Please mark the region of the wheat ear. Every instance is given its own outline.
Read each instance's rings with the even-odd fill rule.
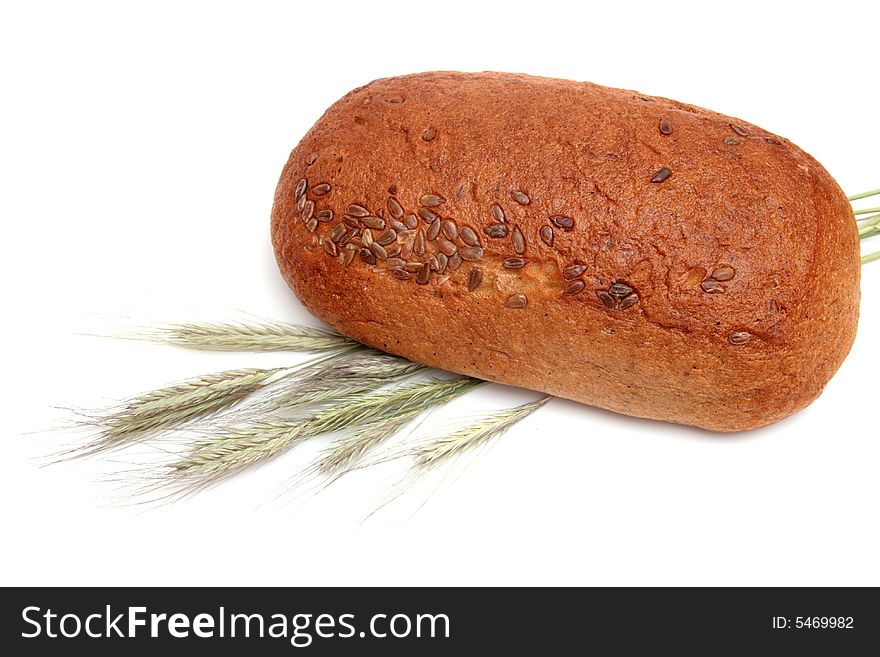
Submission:
[[[331,330],[270,320],[265,320],[258,322],[195,322],[171,324],[149,330],[135,337],[193,349],[223,351],[281,351],[318,352],[350,347],[361,347],[362,345]]]
[[[303,440],[320,435],[396,419],[411,413],[417,414],[434,406],[444,403],[486,382],[468,377],[457,377],[452,379],[435,379],[404,384],[391,389],[351,396],[316,412],[313,416],[301,419],[258,422],[239,428],[222,429],[213,437],[204,439],[196,443],[167,468],[169,483],[177,484],[181,489],[191,489],[226,477],[255,464],[269,460]]]
[[[241,368],[195,377],[130,398],[118,406],[98,413],[81,423],[98,429],[98,436],[84,446],[71,450],[70,454],[81,455],[95,454],[125,445],[136,439],[142,439],[164,431],[178,428],[196,420],[216,414],[236,404],[262,388],[277,375],[283,375],[287,368],[258,369],[254,368]]]

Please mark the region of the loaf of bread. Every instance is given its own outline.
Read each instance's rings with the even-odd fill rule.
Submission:
[[[854,339],[858,314],[860,266],[857,230],[847,198],[824,168],[795,144],[748,123],[684,103],[585,83],[512,74],[435,72],[378,80],[351,92],[329,108],[291,154],[278,183],[272,215],[272,238],[279,266],[287,282],[309,311],[338,331],[368,345],[429,366],[535,390],[620,413],[729,432],[757,428],[789,416],[814,400],[845,358]]]

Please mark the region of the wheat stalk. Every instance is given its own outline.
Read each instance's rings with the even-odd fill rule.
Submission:
[[[130,398],[118,406],[96,414],[80,424],[97,427],[99,431],[97,437],[82,447],[73,449],[67,454],[88,455],[123,446],[134,439],[140,439],[167,430],[178,428],[190,422],[216,414],[236,404],[262,388],[275,376],[288,368],[259,369],[255,368],[242,368],[198,376]]]
[[[402,495],[415,484],[441,465],[449,463],[464,454],[486,445],[493,439],[501,435],[518,422],[524,419],[546,404],[552,397],[548,395],[537,400],[514,407],[486,414],[473,422],[462,425],[457,428],[430,435],[409,445],[403,445],[399,449],[380,455],[365,463],[364,467],[401,459],[409,460],[412,466],[389,491],[382,501],[366,516],[365,520],[369,518]]]
[[[411,414],[415,415],[434,406],[444,403],[486,382],[468,377],[458,377],[451,379],[433,379],[405,384],[386,390],[352,396],[316,412],[313,416],[300,419],[257,422],[245,427],[222,430],[214,437],[200,440],[168,468],[168,474],[173,482],[186,489],[226,477],[255,464],[269,460],[301,441],[316,436],[397,419]]]
[[[872,215],[869,220],[859,225],[858,231],[860,239],[866,239],[875,235],[880,234],[880,214]]]
[[[346,348],[363,348],[360,344],[331,330],[270,320],[258,322],[197,322],[170,324],[146,332],[139,337],[162,343],[175,345],[193,349],[223,351],[283,351],[318,352]]]
[[[857,210],[854,210],[854,216],[857,223],[859,237],[861,241],[875,236],[880,235],[880,207],[876,207]],[[848,197],[849,202],[880,195],[880,189],[876,189]],[[875,261],[880,259],[880,251],[862,255],[860,260],[862,265]]]
[[[501,435],[515,424],[533,413],[547,403],[552,397],[546,396],[541,399],[512,408],[490,413],[474,422],[449,432],[445,432],[425,439],[407,449],[408,455],[412,457],[416,468],[425,469],[431,468],[456,457],[469,450],[479,447],[494,438]]]
[[[404,413],[394,418],[363,425],[338,439],[327,449],[315,463],[312,469],[317,473],[329,475],[339,475],[351,469],[363,456],[395,435],[404,427],[415,419],[420,414],[422,410],[413,410]]]
[[[284,379],[260,400],[246,408],[249,415],[271,415],[282,411],[287,412],[298,410],[305,406],[352,396],[372,390],[394,381],[398,381],[427,369],[423,366],[373,349],[364,349],[322,362]]]
[[[851,202],[862,199],[878,195],[880,195],[880,189],[875,189],[865,192],[861,193],[847,197],[847,200]]]

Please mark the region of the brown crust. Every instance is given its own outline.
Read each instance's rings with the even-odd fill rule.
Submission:
[[[629,415],[677,422],[719,431],[747,430],[778,421],[814,401],[849,351],[857,325],[860,265],[857,233],[845,195],[824,168],[798,147],[753,125],[683,103],[585,83],[508,74],[436,72],[379,80],[351,92],[331,107],[291,154],[278,185],[272,216],[272,238],[281,272],[310,312],[339,331],[369,345],[446,370],[538,390]],[[396,275],[380,260],[374,267],[357,256],[348,268],[322,244],[354,202],[390,221],[389,190],[407,213],[417,213],[422,195],[435,193],[446,200],[432,212],[475,230],[485,251],[482,259],[418,282],[419,272]],[[335,214],[310,232],[297,207],[296,188],[301,178],[308,181],[307,199]],[[495,203],[505,210],[507,237],[488,238]],[[571,231],[555,226],[552,247],[540,239],[554,215],[574,219]],[[517,225],[525,238],[525,254],[517,255],[512,234]],[[587,266],[572,282],[563,273],[574,263]],[[522,268],[504,268],[504,259],[525,257]],[[631,294],[610,294],[614,282],[633,288]],[[473,292],[468,285],[475,266],[483,278]],[[316,197],[311,188],[328,182],[331,192]],[[519,293],[527,297],[523,309],[507,300]],[[528,206],[511,198],[516,190],[529,195]],[[440,241],[427,241],[428,254],[438,252]],[[453,244],[466,248],[459,233]]]

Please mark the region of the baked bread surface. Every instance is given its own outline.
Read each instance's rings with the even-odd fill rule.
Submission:
[[[798,411],[816,398],[849,351],[857,326],[860,266],[857,230],[845,194],[820,164],[792,143],[746,122],[672,100],[586,83],[513,74],[434,72],[378,80],[353,91],[331,106],[293,151],[280,177],[272,213],[272,241],[282,274],[301,301],[317,318],[362,343],[441,369],[537,390],[628,415],[683,423],[717,431],[740,431],[767,425]]]

